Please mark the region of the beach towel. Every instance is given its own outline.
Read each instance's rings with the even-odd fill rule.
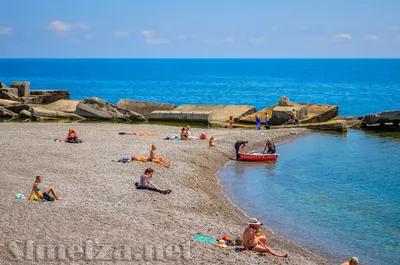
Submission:
[[[212,238],[202,235],[196,235],[195,238],[196,241],[202,242],[215,244],[217,243],[216,240],[215,240]]]
[[[54,141],[58,143],[72,143],[67,141],[66,140],[66,139],[55,139]],[[76,143],[84,143],[87,141],[79,139],[79,142],[73,142]]]
[[[16,197],[18,199],[27,199],[25,198],[27,197],[22,194],[17,194]]]
[[[181,140],[181,138],[179,138],[179,137],[175,135],[176,136],[165,136],[167,137],[163,139],[165,140]]]
[[[144,136],[156,136],[156,134],[152,133],[143,133],[127,132],[119,132],[119,135],[129,135]]]

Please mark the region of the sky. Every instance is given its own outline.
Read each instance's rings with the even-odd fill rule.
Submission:
[[[400,58],[400,0],[140,0],[0,0],[2,12],[0,16],[0,58]]]

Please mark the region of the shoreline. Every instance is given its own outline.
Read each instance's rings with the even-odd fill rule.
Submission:
[[[279,143],[304,135],[307,131],[303,129],[287,129],[268,131],[212,129],[193,129],[195,136],[203,131],[216,137],[216,148],[208,148],[208,141],[167,141],[161,139],[178,131],[178,127],[154,125],[108,124],[73,124],[80,136],[89,142],[81,145],[61,144],[53,143],[54,138],[64,136],[71,124],[22,124],[16,123],[0,125],[0,139],[2,159],[0,166],[4,171],[5,183],[0,189],[5,196],[0,197],[0,201],[8,214],[0,216],[0,221],[5,224],[0,230],[0,241],[7,243],[13,240],[37,240],[47,242],[67,242],[74,243],[87,239],[91,239],[112,244],[128,244],[137,248],[154,243],[154,235],[162,244],[190,242],[190,259],[170,261],[166,263],[183,264],[215,263],[222,264],[329,264],[332,263],[272,232],[267,228],[268,244],[276,251],[289,253],[289,259],[276,258],[270,255],[260,257],[254,253],[248,254],[236,253],[233,248],[221,249],[211,244],[194,242],[194,235],[201,234],[215,238],[227,235],[234,239],[242,233],[248,218],[247,214],[229,199],[220,183],[218,174],[234,155],[233,144],[235,139],[246,138],[250,141],[249,149],[255,148],[265,142],[266,137]],[[44,186],[54,186],[65,200],[52,203],[40,203],[14,199],[17,193],[28,193],[36,175],[43,175]],[[152,143],[157,146],[157,154],[172,162],[171,168],[167,169],[153,163],[111,163],[110,159],[116,159],[129,154],[147,155]],[[155,169],[154,182],[161,187],[170,188],[174,191],[169,196],[147,191],[135,190],[133,185],[145,168],[150,166]],[[118,130],[156,133],[157,137],[118,136]],[[48,216],[50,222],[45,224],[31,216]],[[0,254],[0,260],[11,263],[4,252]],[[112,261],[102,264],[127,264]],[[19,260],[16,264],[30,264],[30,262],[23,263]],[[165,264],[165,260],[160,260],[160,264]],[[159,264],[153,260],[150,264]]]

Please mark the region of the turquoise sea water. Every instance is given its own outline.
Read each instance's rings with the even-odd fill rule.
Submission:
[[[363,264],[400,264],[400,162],[400,133],[385,134],[376,134],[350,130],[346,135],[337,134],[313,133],[278,146],[279,160],[275,163],[260,164],[241,162],[232,162],[220,172],[219,176],[227,195],[241,208],[251,216],[258,217],[275,232],[283,235],[294,242],[327,257],[336,263],[343,262],[352,256],[357,256]]]
[[[11,81],[30,80],[32,89],[70,89],[72,99],[97,96],[113,103],[122,98],[180,104],[248,104],[260,109],[278,102],[281,95],[286,95],[293,101],[301,102],[338,104],[340,114],[352,116],[400,108],[400,60],[394,59],[252,59],[0,59],[0,80],[9,85]]]

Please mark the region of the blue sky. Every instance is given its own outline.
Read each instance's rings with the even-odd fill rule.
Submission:
[[[73,57],[126,58],[304,58],[358,58],[362,57],[383,58],[400,58],[400,0],[216,0],[69,0],[0,0],[2,12],[0,19],[0,58],[31,57],[69,58]]]

